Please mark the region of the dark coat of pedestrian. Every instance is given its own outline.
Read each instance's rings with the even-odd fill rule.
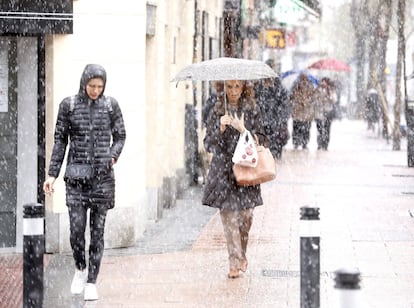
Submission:
[[[313,98],[314,92],[314,87],[312,81],[304,74],[300,74],[297,80],[293,85],[289,97],[289,101],[291,106],[293,127],[292,130],[292,141],[295,149],[301,145],[303,149],[307,149],[307,145],[310,139],[310,132],[311,124],[314,118]]]
[[[290,137],[288,126],[288,121],[290,117],[290,106],[288,100],[288,93],[286,89],[282,84],[280,78],[276,78],[272,79],[265,79],[260,81],[256,84],[255,91],[257,102],[261,109],[263,118],[265,132],[269,140],[269,148],[275,158],[281,158],[282,154],[283,148],[287,143]]]
[[[70,242],[76,267],[71,287],[71,294],[80,294],[83,290],[85,300],[98,300],[96,284],[104,249],[104,230],[107,211],[115,206],[115,179],[113,165],[117,162],[124,146],[126,134],[122,113],[116,98],[104,96],[104,92],[107,78],[105,69],[101,65],[95,64],[88,64],[83,71],[80,82],[80,88],[77,95],[65,98],[60,104],[55,128],[54,143],[47,179],[43,187],[45,193],[50,195],[54,190],[53,185],[61,170],[67,147],[69,145],[65,175],[66,193],[66,204],[68,208],[70,223]],[[89,211],[90,230],[89,263],[87,268],[85,254],[85,232],[88,209]]]
[[[379,123],[381,111],[379,94],[375,88],[370,88],[367,92],[366,98],[365,113],[368,126],[368,129],[374,130],[374,124]]]
[[[249,233],[253,218],[253,208],[263,204],[260,185],[250,186],[238,186],[232,170],[232,157],[241,133],[246,129],[259,138],[259,142],[263,144],[266,140],[260,108],[256,103],[254,97],[253,85],[245,81],[234,80],[225,82],[227,105],[221,99],[217,102],[207,122],[206,135],[204,139],[204,144],[207,151],[213,154],[202,199],[202,204],[219,209],[227,244],[229,259],[229,278],[239,278],[239,271],[246,271],[247,267],[246,251]]]
[[[314,98],[314,115],[316,123],[317,131],[317,140],[318,150],[327,150],[329,145],[330,140],[330,136],[331,126],[332,122],[335,117],[335,111],[336,95],[334,85],[332,81],[329,78],[325,77],[320,81],[318,86],[315,91]]]

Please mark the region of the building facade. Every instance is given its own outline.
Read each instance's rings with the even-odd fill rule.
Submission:
[[[24,204],[36,202],[45,204],[45,238],[47,252],[69,251],[69,228],[62,175],[56,180],[54,196],[46,198],[42,191],[53,143],[54,126],[59,105],[63,98],[78,92],[81,73],[87,63],[99,63],[106,68],[108,76],[105,94],[115,97],[119,102],[123,112],[127,133],[126,145],[119,161],[115,166],[116,182],[116,204],[107,217],[106,248],[133,246],[144,231],[147,223],[161,218],[163,209],[175,206],[175,200],[192,180],[187,162],[193,160],[188,131],[188,111],[195,115],[201,107],[203,94],[208,92],[206,85],[184,82],[177,85],[170,82],[179,69],[195,61],[219,56],[221,51],[220,32],[223,1],[191,0],[170,1],[162,0],[145,1],[123,0],[47,0],[40,3],[35,1],[1,2],[0,8],[0,251],[22,251],[22,213]],[[197,116],[189,119],[198,126]]]
[[[269,8],[275,5],[274,1],[263,2],[254,0],[150,0],[146,1],[126,0],[61,0],[23,1],[1,1],[0,9],[0,251],[22,251],[22,220],[24,203],[44,203],[46,211],[45,227],[47,252],[69,251],[69,231],[64,184],[60,176],[57,180],[53,197],[45,197],[42,190],[53,145],[54,126],[59,105],[63,98],[78,92],[81,73],[87,63],[99,63],[107,69],[108,77],[105,94],[113,96],[120,102],[127,130],[126,146],[116,167],[116,205],[107,217],[106,248],[132,246],[143,233],[148,222],[160,219],[164,209],[175,206],[175,202],[186,187],[199,181],[197,152],[201,146],[201,110],[210,93],[211,84],[207,82],[181,82],[177,85],[169,82],[179,70],[188,64],[222,56],[248,57],[266,60],[256,30],[261,15],[253,18],[257,8]],[[319,7],[317,1],[302,1],[307,6]],[[259,46],[260,53],[253,52],[254,44]]]

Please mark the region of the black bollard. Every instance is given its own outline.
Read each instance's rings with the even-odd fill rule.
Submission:
[[[41,308],[43,305],[43,273],[44,241],[44,208],[42,204],[34,203],[24,205],[23,214],[23,308]]]
[[[335,272],[335,279],[334,277],[336,291],[335,308],[361,308],[362,306],[360,294],[360,274],[358,270],[354,268],[349,269],[340,269]]]
[[[300,215],[300,281],[301,279],[300,288],[301,292],[300,299],[300,308],[320,308],[320,241],[319,208],[306,206],[301,208]]]

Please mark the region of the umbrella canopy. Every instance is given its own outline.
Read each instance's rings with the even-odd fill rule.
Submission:
[[[265,78],[273,78],[278,76],[268,65],[263,62],[255,60],[243,59],[237,58],[223,57],[191,64],[181,70],[172,80],[172,82],[176,82],[186,80],[202,81],[223,80],[253,80]]]
[[[300,74],[305,74],[315,87],[316,86],[318,85],[318,79],[314,76],[302,70],[290,70],[281,74],[282,84],[289,90],[298,78]]]
[[[308,69],[331,70],[336,71],[351,71],[351,67],[346,63],[337,59],[332,58],[328,58],[326,59],[322,59],[308,66]]]

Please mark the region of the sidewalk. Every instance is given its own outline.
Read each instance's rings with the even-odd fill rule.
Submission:
[[[320,208],[321,228],[321,308],[334,308],[333,271],[345,267],[357,267],[362,275],[361,292],[366,308],[414,308],[414,220],[414,168],[407,168],[406,140],[402,141],[402,151],[391,151],[392,146],[372,132],[367,131],[365,122],[342,120],[333,123],[331,143],[328,151],[316,151],[316,132],[312,126],[311,141],[308,151],[296,150],[289,143],[277,168],[277,180],[261,186],[265,204],[256,209],[248,250],[249,268],[239,279],[229,280],[226,276],[228,268],[226,247],[219,216],[214,212],[203,212],[204,217],[211,217],[207,223],[200,222],[189,228],[196,212],[182,211],[181,224],[174,224],[165,234],[180,236],[197,228],[201,229],[192,244],[175,251],[168,244],[169,250],[157,252],[135,248],[105,252],[98,281],[99,301],[85,303],[82,296],[70,296],[70,284],[73,273],[73,262],[70,256],[58,255],[52,257],[45,273],[45,307],[257,307],[300,308],[299,235],[299,220],[300,206],[309,205]],[[189,209],[200,207],[201,189],[187,204]],[[142,245],[151,245],[146,240]],[[185,217],[188,212],[193,216]]]

